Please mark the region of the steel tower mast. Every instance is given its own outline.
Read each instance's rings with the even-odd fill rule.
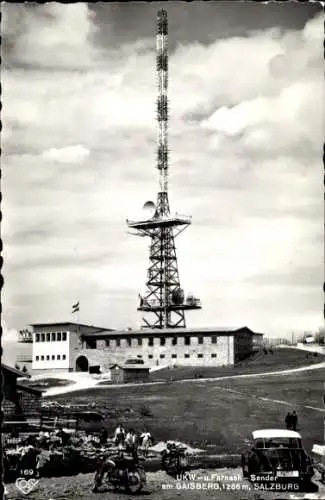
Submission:
[[[169,328],[186,327],[185,318],[185,310],[201,308],[200,301],[191,294],[185,299],[184,293],[180,286],[175,244],[175,238],[192,223],[190,218],[177,215],[173,216],[170,212],[168,196],[168,100],[167,96],[168,84],[168,24],[167,13],[164,9],[158,11],[156,38],[156,65],[158,84],[157,115],[158,126],[157,131],[157,166],[159,173],[159,189],[156,205],[148,201],[144,206],[151,206],[153,210],[151,217],[141,221],[133,221],[127,220],[128,228],[135,230],[133,234],[140,236],[147,236],[151,237],[150,254],[150,265],[148,270],[145,295],[140,298],[140,304],[138,310],[147,313],[143,320],[143,328]]]

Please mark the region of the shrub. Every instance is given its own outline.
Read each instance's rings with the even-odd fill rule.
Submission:
[[[151,411],[149,407],[145,406],[142,406],[140,409],[140,413],[141,417],[153,417],[152,411]]]

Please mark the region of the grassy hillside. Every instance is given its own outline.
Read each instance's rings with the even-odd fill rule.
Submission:
[[[298,349],[290,348],[278,348],[276,349],[268,349],[264,352],[263,350],[257,352],[248,358],[238,363],[233,367],[198,367],[182,366],[169,367],[150,374],[150,381],[169,380],[177,380],[197,378],[203,378],[250,373],[258,373],[266,371],[284,370],[325,361],[325,356],[320,354],[307,352]]]
[[[271,376],[237,380],[200,382],[177,382],[158,385],[146,385],[134,387],[97,388],[55,397],[56,400],[72,403],[82,403],[86,399],[96,402],[96,410],[102,411],[106,416],[104,425],[112,433],[119,421],[140,431],[147,425],[157,440],[178,439],[197,445],[214,445],[214,452],[227,453],[235,453],[241,451],[245,445],[244,441],[254,429],[266,427],[283,427],[284,416],[288,410],[297,409],[300,427],[307,447],[311,448],[314,442],[319,442],[323,436],[323,417],[325,413],[306,408],[306,404],[322,408],[321,401],[325,376],[325,369],[282,376]],[[262,397],[284,401],[286,404],[258,399]],[[120,411],[122,416],[116,417],[116,410]]]

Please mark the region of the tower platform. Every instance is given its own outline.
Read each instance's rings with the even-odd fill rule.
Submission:
[[[174,215],[174,216],[159,217],[141,221],[135,221],[127,220],[128,227],[140,230],[147,230],[166,227],[175,227],[183,225],[191,225],[191,217],[186,217]]]
[[[191,301],[187,301],[183,303],[179,304],[173,304],[163,305],[158,302],[160,301],[154,300],[150,301],[147,300],[141,305],[136,309],[139,311],[161,311],[165,310],[169,311],[188,310],[202,309],[201,303],[199,299],[194,299]]]

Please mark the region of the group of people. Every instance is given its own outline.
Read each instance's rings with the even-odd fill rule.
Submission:
[[[126,451],[132,454],[137,451],[139,444],[142,448],[144,457],[148,455],[148,450],[153,444],[153,439],[152,435],[146,427],[142,433],[136,433],[132,427],[127,431],[122,424],[119,424],[116,429],[114,435],[115,446],[125,447]]]
[[[287,429],[290,430],[296,431],[297,430],[298,422],[298,418],[295,410],[292,413],[288,412],[285,418],[285,424]]]

